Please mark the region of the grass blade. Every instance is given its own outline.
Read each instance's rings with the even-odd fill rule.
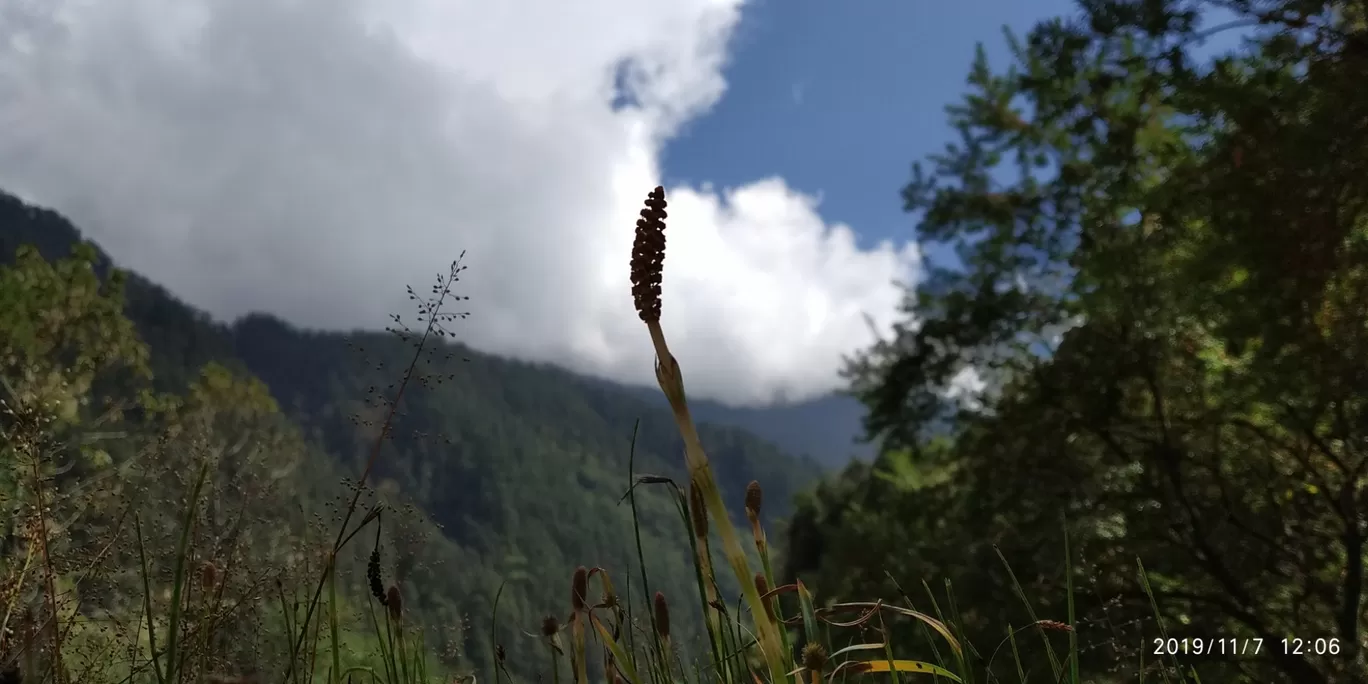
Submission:
[[[180,654],[178,653],[182,595],[184,590],[186,565],[190,538],[201,491],[207,476],[209,463],[207,459],[201,466],[195,483],[193,487],[182,518],[182,527],[176,553],[169,621],[167,656],[166,681],[172,683],[176,681],[176,673],[179,663]]]

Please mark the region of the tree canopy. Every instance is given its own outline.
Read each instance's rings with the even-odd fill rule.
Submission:
[[[999,549],[1042,611],[1063,609],[1065,531],[1073,545],[1073,584],[1079,587],[1080,637],[1097,663],[1120,662],[1157,635],[1155,607],[1170,637],[1264,639],[1260,654],[1211,653],[1188,661],[1214,681],[1363,682],[1368,609],[1364,568],[1368,521],[1368,94],[1368,30],[1362,3],[1299,1],[1084,0],[1078,17],[1041,22],[1022,40],[1008,35],[1014,63],[994,72],[981,50],[968,75],[969,93],[947,112],[960,140],[915,169],[904,195],[907,210],[920,213],[920,238],[955,246],[959,264],[933,264],[905,301],[906,323],[847,365],[853,392],[868,406],[867,432],[884,440],[885,451],[871,467],[857,466],[804,502],[791,532],[792,572],[818,572],[818,587],[837,594],[888,589],[886,573],[953,577],[981,642],[997,643],[1017,601],[996,554]],[[1239,49],[1199,59],[1202,42],[1222,31],[1243,35]],[[1136,572],[1141,559],[1156,603],[1152,608]],[[983,382],[966,389],[967,373]]]

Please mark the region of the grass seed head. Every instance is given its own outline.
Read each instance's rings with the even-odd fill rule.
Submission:
[[[767,580],[763,572],[757,572],[754,577],[754,583],[757,591],[764,601],[766,613],[769,620],[773,622],[776,618],[772,603],[772,599],[766,599],[765,596],[770,590]]]
[[[663,275],[663,262],[665,254],[665,221],[667,204],[663,187],[658,186],[649,194],[636,225],[631,261],[631,273],[632,291],[635,307],[644,322],[659,322],[661,307],[661,286]]]
[[[560,630],[560,625],[557,617],[553,615],[548,615],[543,619],[541,627],[541,632],[543,636],[549,638],[555,635]]]
[[[706,538],[709,531],[709,525],[706,507],[701,490],[695,481],[691,481],[689,492],[689,512],[695,536],[700,539]]]
[[[218,570],[215,564],[210,561],[206,561],[201,565],[200,572],[200,578],[201,586],[204,592],[209,593],[213,592],[217,584],[218,574]]]
[[[804,647],[802,651],[802,665],[812,672],[818,673],[822,672],[827,662],[828,656],[826,650],[820,643],[814,642],[809,642]]]
[[[395,621],[402,619],[402,598],[399,589],[396,585],[391,585],[387,591],[385,597],[385,604],[389,612],[390,618]]]
[[[662,639],[668,639],[670,635],[670,620],[668,604],[663,593],[657,591],[654,597],[654,625],[657,632]]]
[[[587,594],[588,571],[585,566],[579,566],[575,571],[572,578],[572,594],[571,601],[573,610],[578,613],[586,610]]]
[[[758,481],[753,480],[747,485],[746,489],[744,502],[746,510],[752,517],[758,517],[762,507],[763,499],[763,492]]]
[[[366,573],[369,584],[370,591],[373,597],[383,605],[387,602],[380,572],[380,554],[377,547],[370,554]]]

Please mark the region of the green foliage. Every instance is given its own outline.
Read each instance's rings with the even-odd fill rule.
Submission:
[[[31,247],[22,247],[15,254],[15,266],[0,273],[0,373],[5,378],[9,404],[42,408],[49,420],[70,424],[83,418],[81,405],[97,376],[124,370],[136,378],[147,377],[147,349],[137,337],[131,324],[121,315],[123,277],[116,273],[103,284],[93,269],[96,254],[89,244],[77,244],[70,259],[51,265]]]
[[[1340,3],[1089,0],[1078,19],[1044,21],[1013,46],[1015,63],[995,74],[980,53],[969,75],[970,94],[948,113],[962,140],[917,169],[904,194],[908,210],[922,212],[921,237],[955,245],[961,264],[935,267],[906,301],[907,325],[849,363],[853,388],[870,409],[866,427],[889,446],[873,465],[853,467],[802,505],[791,528],[791,572],[817,573],[813,584],[836,596],[888,591],[886,576],[955,577],[972,643],[994,643],[1015,615],[1016,593],[1061,598],[1066,582],[1078,585],[1078,637],[1084,670],[1130,661],[1158,634],[1153,607],[1173,638],[1264,640],[1259,655],[1187,657],[1205,681],[1362,682],[1365,661],[1368,463],[1363,426],[1368,425],[1368,332],[1361,313],[1368,309],[1368,92],[1358,85],[1368,64],[1363,8]],[[1251,38],[1235,52],[1199,63],[1188,49],[1216,30],[1244,30]],[[1284,653],[1281,638],[1336,639],[1338,654]],[[1198,19],[1218,5],[1236,18],[1223,28],[1203,29]],[[1071,575],[1062,578],[1057,558],[1065,530],[1074,542]],[[996,570],[998,552],[1011,560],[1024,587],[1020,592]],[[968,368],[986,381],[982,392],[952,392]],[[1135,557],[1145,561],[1154,606],[1135,576]],[[1066,607],[1046,599],[1035,606],[1060,616]]]

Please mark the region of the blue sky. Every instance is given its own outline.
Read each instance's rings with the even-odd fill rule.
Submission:
[[[982,42],[995,68],[1008,62],[1002,26],[1024,33],[1040,19],[1074,13],[1074,3],[1067,0],[963,0],[955,3],[908,0],[759,0],[745,7],[726,71],[728,92],[711,113],[690,125],[664,152],[666,181],[735,185],[768,175],[781,175],[794,188],[821,197],[820,213],[829,222],[849,223],[865,247],[883,239],[906,240],[914,234],[915,218],[902,211],[899,191],[910,176],[910,165],[953,139],[942,108],[960,98],[976,43]]]

